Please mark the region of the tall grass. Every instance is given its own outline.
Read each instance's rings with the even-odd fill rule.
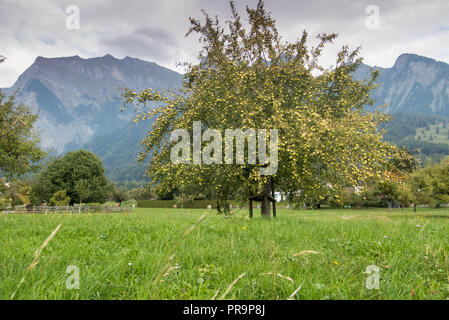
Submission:
[[[0,215],[0,299],[10,299],[22,277],[27,276],[15,294],[14,299],[144,299],[148,298],[171,299],[390,299],[449,299],[449,277],[447,256],[449,251],[449,209],[419,209],[415,215],[411,210],[387,212],[383,209],[333,209],[302,211],[279,210],[277,219],[268,220],[256,217],[249,221],[246,211],[237,211],[229,218],[215,215],[212,209],[207,219],[197,222],[205,210],[185,209],[182,215],[180,209],[137,209],[134,213],[88,214],[18,214]],[[368,264],[380,267],[380,290],[370,290],[365,287],[366,276],[365,271]],[[65,285],[68,275],[65,271],[68,265],[76,265],[80,271],[80,289],[68,290]],[[39,252],[38,261],[33,268],[26,270],[35,259],[35,251],[59,223],[65,225],[45,249]],[[196,229],[183,236],[194,225]]]

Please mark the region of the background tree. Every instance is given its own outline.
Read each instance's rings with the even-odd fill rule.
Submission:
[[[50,198],[50,205],[55,206],[68,206],[70,203],[70,198],[65,190],[61,190],[54,193],[52,198]]]
[[[408,176],[415,170],[416,166],[415,158],[404,149],[395,149],[387,161],[382,175],[380,179],[375,179],[370,186],[373,190],[373,193],[380,196],[383,200],[387,201],[389,210],[391,212],[393,201],[397,201],[401,202],[401,205],[408,205],[412,194],[406,184]]]
[[[412,203],[414,198],[410,186],[406,183],[402,183],[399,187],[397,199],[401,204],[402,211],[404,207],[409,207],[411,203]]]
[[[424,170],[419,170],[411,175],[409,179],[409,183],[413,197],[414,211],[416,212],[417,205],[421,205],[430,203],[432,196],[433,191],[431,187],[430,176],[429,178]]]
[[[99,158],[91,152],[81,150],[74,152],[70,152],[66,154],[61,158],[57,158],[52,160],[39,175],[34,185],[33,192],[40,201],[46,200],[48,201],[55,192],[65,190],[70,199],[70,203],[106,202],[111,190],[105,175],[105,170]]]
[[[91,182],[86,179],[81,179],[77,181],[76,181],[74,185],[74,190],[79,200],[79,212],[81,212],[81,208],[83,200],[88,199],[91,195],[92,191],[91,186]]]
[[[441,164],[428,165],[423,169],[417,171],[412,174],[409,179],[410,188],[412,193],[416,212],[416,205],[423,204],[438,207],[442,204],[449,203],[449,156],[440,163]]]
[[[7,97],[0,91],[0,171],[9,176],[17,176],[25,173],[37,167],[37,162],[41,160],[46,154],[38,147],[39,139],[33,128],[37,115],[31,113],[30,108],[22,104],[15,104],[15,94]]]
[[[129,200],[129,195],[127,191],[122,188],[119,188],[114,186],[113,189],[112,193],[112,197],[111,197],[113,201],[119,203],[121,207],[121,203],[124,201]]]
[[[31,190],[31,186],[25,181],[15,180],[9,182],[4,178],[0,178],[0,208],[5,208],[9,205],[12,207],[23,205],[26,205],[30,203]]]
[[[391,179],[393,180],[384,180],[376,181],[375,185],[373,186],[374,190],[374,194],[379,195],[383,200],[387,202],[388,208],[391,213],[393,201],[397,199],[399,199],[398,198],[400,194],[400,182],[395,179]]]
[[[138,200],[151,200],[156,199],[157,196],[154,193],[150,188],[134,188],[130,190],[129,191],[129,195],[131,199]]]
[[[217,17],[213,19],[204,11],[204,23],[190,17],[191,28],[187,34],[197,33],[203,46],[199,54],[200,63],[196,65],[186,64],[186,72],[182,90],[171,92],[149,89],[137,93],[127,89],[124,94],[127,105],[135,103],[139,112],[135,121],[156,117],[152,131],[143,141],[145,152],[140,159],[153,152],[149,173],[155,189],[168,191],[193,186],[214,186],[218,199],[225,202],[233,193],[246,197],[273,188],[289,195],[298,203],[324,198],[338,192],[347,184],[358,185],[371,178],[379,176],[392,146],[384,142],[376,127],[387,118],[378,112],[372,113],[363,113],[363,106],[372,103],[369,94],[377,74],[373,73],[368,82],[355,81],[351,76],[363,60],[358,57],[358,50],[351,51],[346,45],[339,51],[334,67],[326,68],[319,65],[318,60],[325,45],[335,39],[335,34],[322,34],[318,36],[319,42],[317,47],[308,50],[306,44],[308,36],[305,31],[300,39],[292,43],[282,42],[275,25],[275,21],[265,9],[261,0],[255,9],[246,8],[249,27],[245,27],[231,1],[232,18],[223,26]],[[174,143],[169,141],[170,131],[180,128],[189,130],[192,137],[193,121],[202,121],[202,130],[212,128],[221,130],[230,129],[279,129],[279,165],[277,173],[271,176],[260,176],[261,163],[236,165],[220,164],[173,164],[170,159],[170,151]],[[156,101],[162,105],[149,112],[139,106]],[[261,211],[269,218],[270,212],[267,200]]]

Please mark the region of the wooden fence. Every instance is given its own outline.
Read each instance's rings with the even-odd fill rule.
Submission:
[[[118,212],[130,212],[135,211],[133,207],[108,206],[81,206],[81,208],[77,206],[35,206],[29,207],[16,208],[8,210],[3,210],[3,212],[10,213],[37,213],[41,214],[54,213],[68,213],[91,212],[101,212],[105,213]]]

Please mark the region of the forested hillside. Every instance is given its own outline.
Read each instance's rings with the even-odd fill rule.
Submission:
[[[439,161],[449,154],[449,135],[446,140],[442,139],[438,141],[432,141],[431,136],[430,129],[433,128],[436,136],[436,127],[440,128],[438,131],[446,132],[449,125],[449,119],[441,116],[421,114],[405,113],[396,113],[391,115],[391,120],[380,127],[386,130],[384,135],[385,139],[396,144],[401,147],[404,147],[417,157],[424,164],[430,161]],[[426,138],[423,138],[425,131],[428,131]]]

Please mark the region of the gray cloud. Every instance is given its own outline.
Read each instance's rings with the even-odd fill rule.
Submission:
[[[175,62],[195,61],[199,46],[195,37],[185,38],[185,34],[189,27],[188,16],[201,17],[200,8],[225,20],[231,16],[227,1],[215,0],[156,1],[88,0],[0,0],[0,54],[9,57],[0,67],[0,87],[11,86],[17,78],[39,55],[48,57],[80,55],[84,58],[109,54],[119,57],[130,56],[152,61],[175,70]],[[441,0],[338,0],[295,1],[291,0],[266,0],[266,6],[277,20],[279,31],[285,40],[295,40],[305,28],[312,37],[321,32],[337,32],[339,36],[323,58],[324,63],[332,63],[336,52],[345,43],[354,48],[362,45],[362,55],[368,64],[390,67],[400,53],[409,52],[432,57],[449,63],[449,51],[446,46],[449,41],[449,1]],[[80,30],[65,29],[65,9],[70,3],[80,7]],[[370,31],[364,23],[368,17],[365,11],[368,5],[377,5],[380,10],[380,29]],[[245,19],[245,4],[254,7],[258,0],[236,1],[236,5]]]
[[[156,28],[138,28],[140,29],[136,29],[133,33],[137,35],[140,35],[147,38],[151,39],[152,41],[156,41],[164,43],[164,45],[171,46],[176,46],[177,44],[176,40],[166,31],[162,29]]]
[[[105,37],[100,37],[98,40],[99,45],[105,50],[120,56],[126,55],[146,59],[152,59],[158,62],[168,62],[176,59],[179,54],[176,41],[172,36],[162,29],[140,28],[129,33],[121,35]]]

